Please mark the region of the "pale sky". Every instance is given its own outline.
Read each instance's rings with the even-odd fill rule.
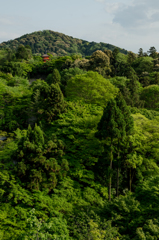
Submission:
[[[62,33],[77,38],[89,41],[109,43],[133,52],[137,53],[141,46],[145,52],[149,50],[150,47],[154,46],[159,53],[159,0],[79,0],[24,0],[0,0],[0,43],[6,41],[17,38],[25,34],[34,32],[35,31],[50,30]]]

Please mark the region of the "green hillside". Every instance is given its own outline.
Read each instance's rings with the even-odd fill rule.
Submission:
[[[56,32],[49,30],[46,30],[42,31],[34,32],[30,34],[26,34],[18,38],[6,42],[2,42],[0,45],[0,49],[5,48],[17,49],[17,48],[19,44],[23,44],[24,46],[29,45],[32,49],[33,54],[37,53],[44,54],[44,53],[47,48],[47,52],[55,56],[62,56],[69,55],[75,53],[82,54],[82,56],[88,56],[92,55],[93,52],[97,50],[103,50],[108,49],[112,51],[116,48],[116,46],[106,43],[101,43],[91,42],[71,37],[73,36],[68,36],[64,34]],[[118,48],[121,53],[127,54],[127,50],[119,48]]]
[[[51,57],[49,61],[44,62],[41,56],[32,55],[31,47],[20,45],[16,50],[8,49],[0,49],[0,240],[155,240],[159,240],[159,55],[155,47],[151,47],[146,55],[141,47],[138,54],[130,52],[126,55],[116,50],[97,50],[89,57],[82,57],[78,55]]]

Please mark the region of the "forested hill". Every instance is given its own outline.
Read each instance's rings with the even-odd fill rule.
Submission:
[[[5,48],[17,49],[18,45],[23,44],[24,46],[29,45],[32,49],[33,54],[37,53],[44,54],[45,50],[49,53],[55,56],[63,56],[73,54],[73,53],[82,54],[82,56],[88,56],[92,55],[94,51],[99,50],[103,50],[108,49],[112,51],[117,47],[115,46],[107,43],[99,42],[101,43],[91,42],[71,37],[73,36],[68,36],[64,34],[56,32],[49,30],[43,30],[45,31],[40,31],[34,32],[30,34],[26,34],[16,39],[1,43],[0,45],[0,49]],[[127,54],[127,50],[119,48],[118,48],[121,53]]]
[[[131,240],[159,240],[159,54],[153,45],[146,53],[140,48],[138,54],[129,51],[127,55],[119,52],[117,48],[113,50],[97,50],[89,57],[82,57],[77,54],[66,56],[50,57],[48,61],[44,62],[41,56],[33,55],[30,47],[20,44],[16,50],[8,49],[0,50],[0,240]]]

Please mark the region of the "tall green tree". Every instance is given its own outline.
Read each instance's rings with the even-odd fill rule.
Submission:
[[[115,150],[114,148],[116,139],[120,139],[124,137],[125,135],[125,122],[121,111],[117,105],[115,100],[110,100],[104,110],[103,115],[99,123],[98,124],[97,130],[98,130],[95,135],[98,138],[102,140],[109,140],[110,142],[110,164],[109,183],[109,187],[108,185],[109,191],[109,201],[111,201],[111,194],[112,174],[112,167],[113,157]]]
[[[127,56],[127,62],[130,66],[136,58],[136,54],[134,54],[134,53],[130,51]]]
[[[144,53],[143,54],[143,49],[141,47],[138,52],[138,57],[143,57]]]
[[[112,53],[112,57],[110,57],[111,71],[111,76],[113,77],[117,74],[118,70],[118,64],[117,57],[119,53],[119,49],[117,48],[115,48]]]
[[[58,83],[59,85],[61,81],[61,76],[58,70],[59,69],[54,69],[52,74],[49,74],[46,79],[46,80],[49,85]]]
[[[143,105],[144,104],[142,100],[140,100],[140,93],[141,89],[142,89],[140,84],[138,80],[139,80],[137,75],[133,68],[132,67],[128,67],[127,70],[127,74],[126,72],[127,78],[131,79],[130,80],[127,85],[127,88],[128,86],[130,92],[130,96],[127,102],[127,105],[129,105],[133,107],[142,107]]]
[[[125,123],[124,128],[122,130],[121,138],[118,138],[117,145],[117,181],[116,194],[118,197],[119,193],[119,173],[121,166],[121,158],[120,154],[121,150],[121,145],[123,140],[126,141],[128,140],[128,136],[131,134],[134,126],[134,122],[129,109],[121,93],[119,93],[116,98],[115,100],[116,100],[117,107],[119,108],[122,113],[122,116]]]
[[[114,58],[115,60],[119,52],[119,49],[117,48],[115,48],[112,53]]]

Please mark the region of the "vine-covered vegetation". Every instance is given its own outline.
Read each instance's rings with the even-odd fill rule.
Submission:
[[[138,55],[130,52],[126,56],[116,48],[112,51],[107,49],[94,51],[88,59],[78,54],[55,57],[50,54],[50,60],[44,63],[41,56],[33,55],[30,46],[19,45],[14,51],[11,47],[0,50],[0,239],[7,240],[45,240],[49,239],[66,240],[142,240],[159,240],[159,214],[158,210],[159,198],[159,78],[159,56],[154,47],[150,48],[147,55],[140,49]]]

